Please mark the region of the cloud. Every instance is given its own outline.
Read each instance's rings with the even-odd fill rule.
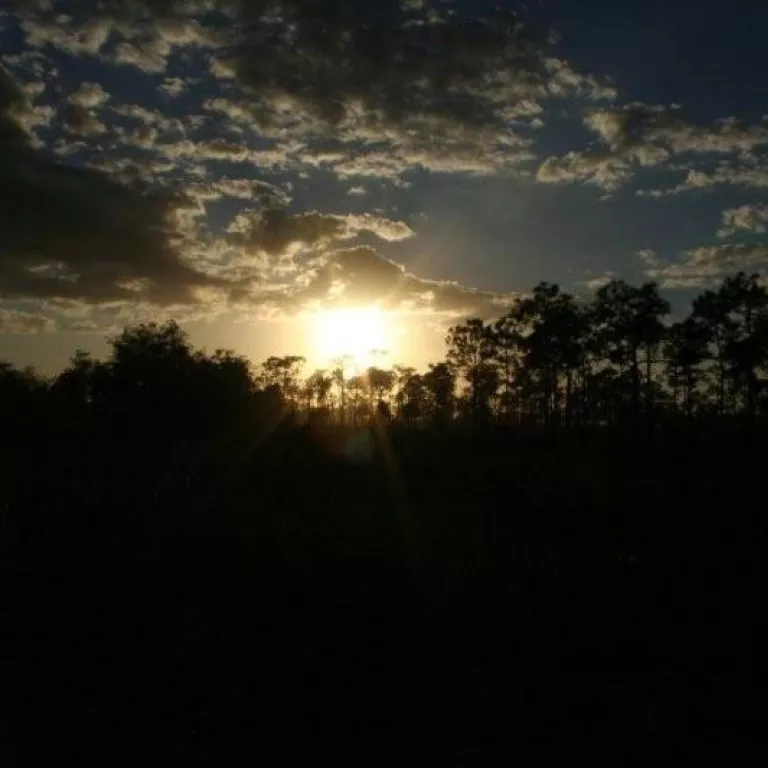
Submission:
[[[50,317],[44,314],[27,312],[20,310],[7,309],[0,307],[0,333],[21,334],[31,334],[43,332],[50,332],[56,330],[57,326],[56,322]]]
[[[479,291],[462,286],[455,282],[426,280],[410,273],[400,264],[387,258],[368,245],[335,251],[310,263],[304,271],[296,277],[293,288],[274,300],[277,306],[288,311],[297,311],[319,304],[324,306],[364,304],[376,304],[383,307],[411,312],[420,312],[452,318],[478,316],[486,318],[497,317],[517,298],[517,294]]]
[[[558,96],[569,96],[578,95],[593,101],[599,101],[603,100],[612,101],[617,97],[617,89],[611,85],[602,83],[594,76],[581,74],[572,68],[568,61],[552,57],[546,59],[545,65],[550,74],[547,88],[550,94]]]
[[[685,121],[679,114],[679,108],[633,103],[621,107],[591,111],[585,118],[586,125],[614,150],[627,150],[650,145],[667,149],[673,154],[749,152],[760,146],[768,144],[768,125],[748,125],[732,117],[719,119],[711,126],[698,126]]]
[[[608,270],[601,275],[587,280],[582,283],[589,291],[594,293],[609,283],[617,277],[617,273],[612,270]]]
[[[89,82],[84,82],[73,92],[69,98],[69,102],[86,109],[91,109],[102,106],[110,100],[110,94],[99,83]]]
[[[187,264],[181,254],[184,236],[179,224],[194,203],[181,193],[166,189],[142,189],[120,183],[98,171],[71,167],[41,155],[17,118],[19,107],[24,105],[24,92],[7,72],[0,70],[0,154],[5,158],[0,168],[0,229],[3,233],[3,248],[0,254],[0,294],[5,300],[21,298],[68,298],[96,302],[141,299],[158,303],[193,302],[195,289],[218,285],[217,281]]]
[[[659,258],[657,252],[652,249],[647,248],[636,251],[636,254],[644,263],[648,268],[653,268],[659,265]]]
[[[745,163],[738,166],[722,164],[718,166],[712,171],[704,171],[693,169],[689,169],[683,181],[675,186],[665,189],[638,190],[637,195],[642,196],[659,198],[687,192],[708,189],[718,185],[724,185],[754,188],[768,188],[768,166]]]
[[[286,191],[280,187],[258,180],[247,178],[237,178],[221,177],[212,183],[213,188],[222,194],[231,197],[254,201],[265,207],[275,207],[288,204],[289,199]]]
[[[394,242],[412,237],[415,233],[403,222],[395,221],[371,214],[349,215],[325,214],[317,212],[294,214],[282,208],[267,208],[251,219],[239,220],[233,231],[243,231],[251,245],[271,255],[280,255],[297,248],[315,248],[328,245],[334,241],[351,240],[363,232],[369,232],[386,241]]]
[[[331,127],[360,114],[366,115],[369,128],[399,127],[413,118],[443,121],[470,126],[504,125],[500,110],[514,98],[516,86],[540,84],[545,77],[539,42],[532,39],[510,13],[497,10],[484,17],[452,14],[440,6],[404,7],[400,0],[379,0],[374,10],[368,3],[310,3],[288,0],[281,4],[281,13],[268,18],[263,5],[243,1],[237,4],[241,35],[233,53],[237,78],[254,95],[273,103],[287,98]]]
[[[69,102],[62,105],[58,114],[59,118],[64,129],[71,134],[81,137],[98,136],[106,133],[108,129],[106,125],[102,122],[89,110],[77,104]]]
[[[723,227],[717,232],[719,238],[729,237],[739,231],[748,231],[762,234],[768,232],[768,205],[760,204],[748,204],[740,207],[725,210],[722,214]]]
[[[0,65],[0,147],[7,147],[9,152],[33,144],[37,144],[35,129],[40,126],[49,124],[53,115],[53,109],[48,106],[34,106],[28,94],[13,77],[9,72]]]
[[[580,182],[594,185],[609,191],[617,189],[630,177],[630,165],[624,160],[599,152],[588,153],[570,152],[561,157],[549,157],[544,160],[537,171],[536,180],[542,183]]]
[[[160,39],[139,44],[124,42],[119,43],[115,49],[112,60],[117,64],[132,66],[149,73],[163,73],[167,67],[167,55],[170,50],[170,46],[165,45]]]
[[[682,118],[676,105],[668,107],[638,103],[588,111],[583,122],[598,138],[597,146],[581,151],[572,151],[560,157],[548,157],[540,166],[536,179],[543,183],[574,182],[590,183],[611,192],[630,180],[637,169],[663,166],[673,157],[689,154],[738,154],[744,156],[768,144],[768,124],[749,125],[732,118],[723,118],[708,126],[693,125]],[[691,169],[688,180],[680,187],[669,191],[653,191],[638,194],[659,197],[689,188],[700,188],[711,185],[705,174]],[[748,177],[742,176],[740,182],[745,183]]]
[[[325,167],[341,178],[376,176],[398,180],[410,170],[421,169],[436,173],[525,174],[524,165],[534,159],[531,140],[514,129],[542,126],[543,101],[565,97],[610,102],[617,96],[614,86],[575,70],[568,61],[550,55],[547,34],[498,4],[478,4],[456,9],[450,3],[380,0],[376,3],[286,0],[279,3],[244,0],[102,0],[97,4],[80,0],[48,3],[46,11],[17,10],[33,45],[54,45],[74,55],[87,53],[155,75],[165,73],[177,48],[199,50],[226,91],[211,95],[203,107],[279,143],[284,158],[284,143],[301,141],[305,149],[295,162]],[[161,88],[170,95],[179,95],[187,84],[179,77],[166,77]],[[78,114],[69,122],[95,132]],[[283,165],[276,154],[261,159],[267,165]],[[258,160],[241,152],[238,161]],[[88,34],[81,39],[77,34],[88,25]]]
[[[681,262],[661,267],[654,267],[646,270],[647,276],[660,282],[663,288],[702,288],[717,282],[728,275],[741,271],[748,272],[768,268],[768,245],[754,244],[725,244],[701,247],[685,252],[685,258]]]
[[[175,97],[179,96],[187,90],[189,84],[187,80],[177,77],[167,77],[159,88],[171,97]]]
[[[55,47],[74,56],[86,54],[97,55],[110,37],[113,24],[112,19],[107,16],[95,16],[77,23],[73,17],[61,14],[52,19],[42,16],[39,11],[31,9],[21,16],[19,24],[26,37],[26,44],[33,48]]]

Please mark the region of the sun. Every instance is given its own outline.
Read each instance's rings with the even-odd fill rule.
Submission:
[[[319,311],[311,316],[314,344],[318,357],[326,364],[338,358],[345,358],[349,371],[362,370],[375,364],[382,356],[391,353],[391,330],[385,313],[375,307],[348,308]]]

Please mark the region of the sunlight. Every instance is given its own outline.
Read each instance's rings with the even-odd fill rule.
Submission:
[[[381,358],[391,353],[392,333],[386,314],[379,309],[374,307],[321,310],[309,318],[313,327],[314,345],[318,356],[325,365],[337,358],[345,357],[348,361],[348,369],[352,372],[380,363]]]

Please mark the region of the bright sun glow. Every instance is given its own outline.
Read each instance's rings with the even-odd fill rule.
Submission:
[[[374,365],[381,364],[381,358],[391,352],[391,331],[385,313],[376,308],[351,308],[320,311],[311,318],[318,357],[326,364],[338,358],[345,357],[349,371],[362,369]]]

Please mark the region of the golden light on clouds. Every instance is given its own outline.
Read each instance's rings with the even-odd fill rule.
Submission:
[[[327,364],[335,359],[343,357],[347,359],[349,369],[361,370],[373,365],[382,364],[382,358],[389,358],[395,351],[392,347],[394,340],[394,322],[388,314],[375,307],[362,307],[321,310],[309,316],[314,354],[322,364]]]

